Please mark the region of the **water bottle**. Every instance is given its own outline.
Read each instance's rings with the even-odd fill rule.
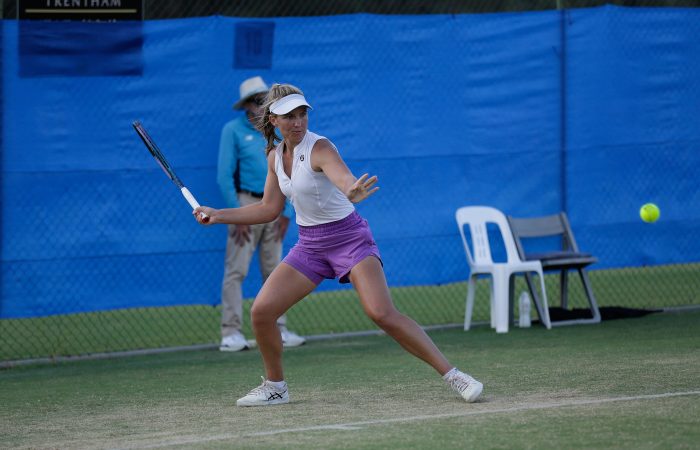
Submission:
[[[520,295],[519,300],[519,327],[523,328],[527,328],[531,326],[530,310],[531,308],[531,299],[527,291],[523,291]]]

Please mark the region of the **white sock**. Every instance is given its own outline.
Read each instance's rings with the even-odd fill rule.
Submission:
[[[451,370],[444,374],[442,378],[446,381],[452,377],[453,376],[460,371],[455,367],[454,366]]]
[[[286,383],[284,380],[280,381],[272,381],[268,380],[267,383],[278,389],[284,388],[286,387]]]

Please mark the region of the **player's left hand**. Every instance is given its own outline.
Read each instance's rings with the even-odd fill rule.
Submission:
[[[347,193],[347,198],[353,203],[358,203],[364,200],[377,191],[379,187],[372,188],[378,180],[376,175],[368,178],[369,174],[365,173],[351,186]]]

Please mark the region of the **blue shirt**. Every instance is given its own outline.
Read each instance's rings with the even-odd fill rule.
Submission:
[[[225,124],[221,134],[217,170],[217,182],[223,196],[226,207],[233,208],[240,206],[238,199],[234,177],[238,172],[239,189],[257,193],[263,193],[267,174],[267,158],[265,152],[266,142],[261,133],[248,120],[247,115],[243,115]],[[287,217],[291,217],[292,206],[287,202],[283,214]]]

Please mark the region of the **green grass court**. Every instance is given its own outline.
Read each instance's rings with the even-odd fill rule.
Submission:
[[[227,354],[211,350],[178,352],[124,358],[14,367],[0,371],[1,427],[0,447],[43,448],[374,448],[697,448],[700,437],[700,312],[652,314],[643,318],[609,321],[596,325],[518,329],[502,336],[481,325],[466,333],[457,328],[429,333],[452,362],[474,375],[486,384],[481,402],[469,405],[460,400],[427,365],[408,355],[386,336],[316,341],[284,353],[292,404],[273,407],[244,409],[235,406],[235,400],[259,383],[262,367],[258,351]]]

